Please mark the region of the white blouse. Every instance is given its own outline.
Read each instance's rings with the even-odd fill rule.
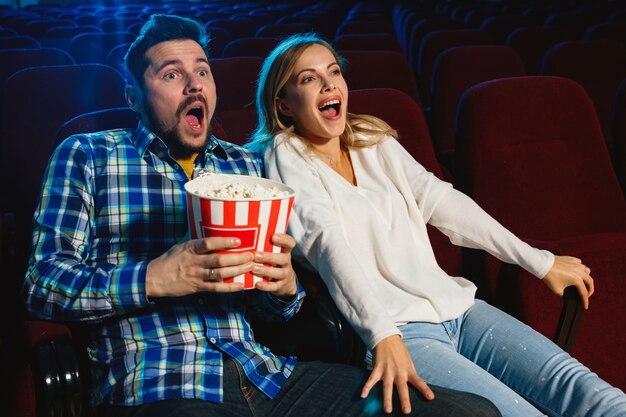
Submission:
[[[414,321],[441,322],[461,316],[473,303],[476,287],[471,281],[461,277],[450,277],[437,264],[427,233],[426,224],[431,224],[447,235],[454,244],[485,250],[505,262],[517,264],[538,277],[544,277],[553,265],[554,255],[547,251],[536,249],[523,242],[492,218],[467,196],[427,171],[393,138],[389,137],[370,147],[354,147],[349,149],[357,185],[352,185],[317,157],[299,138],[284,133],[277,136],[265,154],[266,173],[269,178],[285,183],[295,190],[296,195],[288,231],[297,241],[297,249],[320,274],[338,307],[370,349],[386,337],[400,333],[397,326]]]

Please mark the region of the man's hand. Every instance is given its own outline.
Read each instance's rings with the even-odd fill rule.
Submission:
[[[257,253],[254,258],[255,264],[253,268],[253,273],[258,276],[262,276],[270,278],[268,282],[258,282],[255,286],[256,289],[270,292],[277,297],[285,299],[291,299],[297,292],[297,287],[296,276],[291,264],[291,252],[295,246],[295,241],[290,235],[277,233],[272,238],[272,243],[282,248],[281,253],[268,253],[270,252]],[[267,263],[269,266],[262,265]]]
[[[403,413],[408,415],[411,411],[411,406],[409,394],[409,384],[413,385],[426,399],[430,400],[434,399],[434,394],[422,378],[417,374],[409,353],[400,336],[394,335],[381,340],[374,348],[374,367],[360,394],[362,398],[367,397],[372,387],[381,380],[383,387],[383,394],[384,410],[387,414],[392,412],[392,399],[394,386],[397,388],[401,407]]]
[[[224,283],[223,279],[239,275],[252,270],[254,266],[253,253],[247,252],[228,254],[214,252],[238,247],[241,243],[239,239],[233,238],[221,238],[214,237],[191,240],[175,245],[165,253],[148,264],[146,282],[146,289],[148,297],[182,296],[204,291],[217,292],[234,292],[243,290],[243,283]]]

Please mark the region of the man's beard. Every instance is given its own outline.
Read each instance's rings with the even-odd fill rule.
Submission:
[[[203,142],[196,146],[186,143],[182,139],[179,131],[180,123],[176,123],[173,127],[167,128],[163,125],[157,116],[151,103],[147,101],[144,106],[149,128],[155,134],[168,146],[170,153],[173,157],[178,157],[187,158],[204,150],[212,134],[212,128],[209,122],[207,128],[205,137]],[[184,100],[179,106],[176,112],[176,118],[178,121],[182,120],[182,114],[185,108],[191,104],[198,101],[202,103],[204,108],[203,113],[205,120],[208,113],[208,105],[204,96],[198,95],[196,96],[191,96]]]

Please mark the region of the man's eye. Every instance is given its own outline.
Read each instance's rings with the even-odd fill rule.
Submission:
[[[173,73],[167,73],[166,75],[165,73],[165,78],[168,79],[175,79],[177,78],[177,74]]]
[[[207,77],[208,75],[208,71],[204,70],[202,70],[198,72],[198,75],[201,77]]]

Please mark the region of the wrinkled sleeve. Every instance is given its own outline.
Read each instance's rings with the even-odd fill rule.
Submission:
[[[320,274],[339,309],[371,350],[379,341],[389,336],[400,333],[394,322],[377,298],[375,293],[364,278],[365,273],[356,256],[345,237],[345,233],[349,233],[339,221],[339,217],[335,210],[335,204],[323,179],[308,162],[304,160],[288,142],[280,142],[269,148],[265,155],[265,166],[268,177],[286,184],[293,188],[296,194],[294,205],[289,224],[289,232],[295,239],[300,251]]]
[[[93,259],[92,247],[94,236],[96,210],[94,206],[95,181],[94,176],[94,151],[86,137],[78,135],[67,139],[53,153],[45,172],[40,197],[33,221],[33,249],[23,285],[23,294],[28,312],[34,317],[42,319],[78,321],[100,321],[112,316],[123,314],[149,304],[145,290],[146,262],[117,265],[104,259]]]
[[[297,292],[291,300],[283,300],[268,292],[258,291],[248,291],[249,297],[248,303],[250,311],[253,316],[267,322],[280,321],[288,321],[298,312],[301,307],[306,293],[298,281],[297,286]]]
[[[448,183],[440,180],[418,163],[413,158],[396,140],[388,140],[379,146],[386,147],[384,152],[388,160],[392,159],[395,168],[404,170],[425,222],[429,223],[448,236],[453,244],[465,247],[484,250],[504,262],[518,265],[537,277],[542,278],[548,273],[554,262],[554,255],[550,252],[534,248],[517,237],[476,204],[473,200],[463,193],[455,189]]]

